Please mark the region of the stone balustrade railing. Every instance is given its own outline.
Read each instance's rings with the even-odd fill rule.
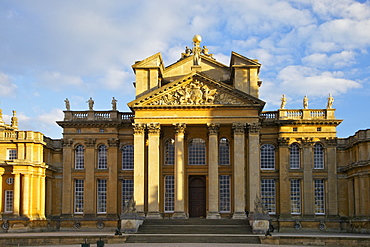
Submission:
[[[261,113],[261,117],[264,117],[265,121],[286,120],[306,120],[327,119],[335,119],[334,115],[335,109],[280,109],[277,111],[266,111]]]
[[[64,121],[118,121],[131,122],[134,117],[134,114],[130,112],[107,111],[106,111],[65,111],[65,116]]]
[[[29,131],[25,131],[7,130],[3,130],[5,131],[0,131],[0,140],[23,140],[28,141],[26,140],[33,141],[42,142],[44,137],[42,133],[38,132]]]

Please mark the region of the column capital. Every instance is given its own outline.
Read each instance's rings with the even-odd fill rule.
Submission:
[[[180,133],[184,134],[185,132],[186,124],[184,123],[176,123],[175,125],[174,123],[175,134],[180,134]]]
[[[148,130],[148,134],[159,134],[160,132],[160,124],[158,123],[151,123],[147,125]]]
[[[140,123],[135,123],[131,124],[133,125],[134,134],[144,134],[144,131],[146,127],[146,124]]]
[[[243,134],[245,133],[246,123],[242,123],[238,122],[237,123],[233,123],[232,125],[232,129],[234,134]]]
[[[96,143],[96,138],[87,138],[86,140],[85,138],[85,143],[86,147],[94,147]]]
[[[63,139],[62,142],[63,147],[72,147],[73,143],[73,139]]]
[[[310,137],[304,137],[297,139],[300,140],[304,147],[309,147],[313,146],[314,142],[313,143],[314,138]]]
[[[108,139],[108,146],[111,147],[119,147],[119,144],[120,142],[118,138],[110,138],[112,139]]]
[[[208,130],[208,134],[211,135],[217,135],[220,127],[220,124],[211,123],[207,123]]]
[[[288,147],[289,145],[290,138],[288,137],[282,137],[278,138],[278,143],[279,147]]]
[[[248,126],[249,133],[252,134],[257,134],[259,133],[261,128],[260,123],[250,123]]]
[[[329,137],[325,139],[326,145],[330,147],[335,147],[337,144],[337,137]]]

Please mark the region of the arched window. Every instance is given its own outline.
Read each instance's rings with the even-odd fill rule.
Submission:
[[[260,151],[260,155],[261,169],[275,169],[275,148],[273,145],[269,144],[265,144],[261,146]]]
[[[98,149],[98,169],[107,169],[107,147],[104,145],[100,145]]]
[[[224,138],[221,138],[219,144],[219,165],[230,165],[230,145],[228,139]]]
[[[84,169],[84,146],[80,145],[78,145],[77,147],[76,145],[75,152],[75,169]]]
[[[190,139],[189,146],[189,157],[188,155],[189,161],[189,165],[206,165],[206,145],[204,140],[199,138],[195,138],[191,140]]]
[[[324,167],[324,149],[322,145],[323,144],[317,143],[314,146],[314,169],[323,169]]]
[[[174,139],[168,139],[165,141],[164,152],[164,165],[174,165]]]
[[[299,169],[300,167],[300,148],[298,144],[296,143],[294,143],[290,145],[290,169]]]
[[[134,168],[134,146],[132,145],[127,145],[123,146],[121,150],[122,150],[122,169],[125,170],[133,170]]]

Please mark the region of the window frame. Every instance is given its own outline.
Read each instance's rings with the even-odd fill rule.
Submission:
[[[291,179],[290,182],[290,194],[291,210],[291,214],[294,215],[300,215],[302,211],[302,202],[301,180],[299,179]]]
[[[84,212],[84,180],[82,179],[75,179],[74,182],[74,214],[83,214]]]
[[[107,169],[108,167],[108,149],[106,145],[102,144],[98,146],[98,154],[97,161],[98,159],[98,164],[97,168],[100,169]]]
[[[4,190],[4,213],[13,213],[14,209],[14,191],[12,190]]]
[[[170,213],[174,212],[175,208],[175,189],[174,185],[175,181],[174,179],[174,175],[166,175],[164,179],[164,212],[166,213]]]
[[[82,170],[85,169],[84,165],[84,161],[85,149],[83,145],[80,144],[75,147],[75,164],[74,168],[78,170]]]
[[[189,141],[188,146],[188,165],[191,166],[202,166],[207,165],[207,153],[206,142],[204,139],[200,138],[193,138]]]
[[[231,164],[230,157],[230,141],[226,138],[220,138],[219,143],[219,165],[224,166],[230,165]],[[226,142],[223,142],[224,141]]]
[[[122,163],[122,170],[134,170],[134,145],[132,144],[126,144],[121,147]]]
[[[219,175],[219,209],[220,213],[230,213],[231,211],[231,176],[229,175]]]
[[[164,165],[174,165],[175,155],[175,142],[173,138],[169,138],[165,140],[163,153],[164,161]]]
[[[260,169],[263,170],[275,170],[276,164],[276,156],[275,152],[276,150],[274,145],[270,144],[264,144],[260,146]]]
[[[301,159],[300,151],[300,147],[298,143],[292,143],[289,148],[289,165],[290,169],[300,169],[301,167],[300,157]],[[292,163],[296,162],[295,163],[295,164]],[[295,162],[292,162],[293,161]]]
[[[325,192],[325,180],[323,179],[314,179],[314,209],[315,215],[325,215],[325,197],[326,193]]]
[[[269,212],[269,214],[276,214],[276,183],[275,179],[269,179],[263,178],[265,179],[261,179],[261,200],[265,207]]]
[[[19,157],[17,157],[18,153],[16,148],[11,148],[7,149],[7,160],[15,160]]]
[[[324,146],[320,143],[315,143],[313,149],[313,168],[316,169],[324,169],[325,167],[325,155]]]
[[[131,178],[124,179],[123,178],[121,182],[122,184],[122,205],[121,203],[122,209],[122,213],[127,203],[132,199],[133,199],[134,185],[134,180]]]

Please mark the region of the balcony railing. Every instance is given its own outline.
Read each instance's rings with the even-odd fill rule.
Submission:
[[[65,116],[64,121],[115,121],[132,122],[134,115],[132,112],[128,112],[108,111],[65,111]]]
[[[280,109],[277,111],[268,111],[262,112],[260,116],[264,117],[265,121],[286,120],[311,120],[316,119],[314,120],[321,119],[335,119],[334,113],[336,109]]]

